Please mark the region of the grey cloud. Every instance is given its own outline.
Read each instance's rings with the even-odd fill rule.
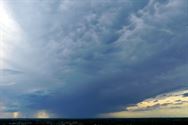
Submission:
[[[23,91],[18,94],[25,98],[19,102],[28,103],[37,110],[43,107],[56,112],[62,115],[64,112],[68,116],[79,116],[79,112],[81,108],[89,110],[86,114],[81,114],[80,117],[85,116],[93,116],[101,112],[115,110],[125,104],[135,103],[145,98],[164,92],[185,87],[187,80],[183,66],[187,67],[186,64],[188,60],[185,53],[187,53],[187,29],[183,28],[187,25],[186,5],[184,0],[180,1],[175,0],[169,1],[137,1],[119,0],[115,2],[111,0],[97,1],[82,1],[59,0],[55,1],[39,1],[35,2],[29,1],[8,1],[9,5],[13,12],[14,18],[21,26],[26,33],[23,49],[19,49],[21,56],[14,60],[23,74],[16,82],[15,88],[8,88],[14,92]],[[39,90],[29,94],[24,94],[30,90]],[[74,108],[75,111],[68,111],[69,108]],[[53,106],[59,104],[65,107]],[[100,102],[101,108],[100,109],[97,102]],[[75,103],[81,99],[80,103]]]
[[[183,94],[184,97],[187,97],[188,95],[188,93]]]

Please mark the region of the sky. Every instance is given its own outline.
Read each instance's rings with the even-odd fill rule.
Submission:
[[[188,0],[86,0],[0,0],[0,118],[118,118],[141,117],[188,117],[188,49]]]

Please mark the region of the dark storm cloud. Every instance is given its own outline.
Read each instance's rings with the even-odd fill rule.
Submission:
[[[144,99],[161,93],[183,88],[187,87],[188,80],[186,75],[188,70],[187,45],[187,21],[188,17],[186,12],[187,8],[187,0],[177,1],[179,0],[152,1],[145,0],[141,1],[119,0],[115,2],[111,0],[96,1],[92,0],[86,1],[75,0],[39,1],[22,1],[11,1],[7,2],[10,8],[13,12],[13,17],[22,28],[26,35],[24,39],[24,47],[20,51],[24,54],[15,60],[24,74],[24,79],[20,78],[16,80],[16,85],[12,88],[1,88],[1,89],[14,91],[12,92],[7,92],[7,99],[13,92],[18,92],[17,96],[23,111],[28,110],[28,106],[33,108],[33,111],[44,109],[54,113],[59,117],[94,117],[101,113],[120,110],[120,107],[138,102]]]

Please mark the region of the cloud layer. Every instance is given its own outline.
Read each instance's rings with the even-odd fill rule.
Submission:
[[[188,14],[187,16],[188,5],[186,0],[144,0],[140,1],[126,0],[120,0],[116,1],[110,0],[104,0],[100,1],[92,0],[50,0],[34,1],[30,0],[26,1],[22,0],[2,0],[1,6],[2,14],[0,14],[0,18],[5,17],[10,21],[0,21],[3,27],[10,27],[3,36],[2,43],[7,47],[3,50],[5,58],[2,62],[7,65],[0,68],[1,77],[0,82],[0,98],[8,110],[14,107],[14,112],[21,112],[24,117],[32,117],[36,112],[43,111],[49,112],[53,114],[57,117],[97,117],[100,113],[121,111],[121,107],[131,104],[137,103],[147,98],[155,96],[159,94],[181,89],[187,88],[188,59],[187,55],[188,23]],[[19,30],[16,36],[11,30]],[[15,103],[15,107],[10,105]],[[1,32],[4,32],[1,27]],[[2,23],[6,22],[6,25]]]
[[[123,117],[187,117],[188,113],[187,114],[188,106],[188,98],[186,95],[188,94],[188,90],[182,90],[180,91],[174,92],[162,94],[157,96],[154,98],[150,98],[142,101],[136,104],[137,105],[127,106],[123,111],[111,113],[102,114],[101,117],[118,117],[116,118]]]

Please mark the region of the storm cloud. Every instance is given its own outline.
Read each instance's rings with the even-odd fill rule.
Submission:
[[[2,111],[16,112],[21,112],[23,117],[35,117],[37,112],[41,112],[46,116],[50,117],[46,112],[53,114],[52,117],[97,117],[102,113],[122,111],[122,107],[132,104],[136,104],[145,99],[156,96],[163,93],[188,88],[188,80],[187,76],[188,70],[188,40],[188,4],[186,0],[141,0],[118,0],[116,1],[110,0],[30,0],[26,1],[22,0],[1,0],[0,24],[3,35],[1,41],[4,54],[0,56],[1,62],[0,100],[6,108]],[[11,108],[15,107],[14,111]],[[17,106],[9,105],[13,104]]]

